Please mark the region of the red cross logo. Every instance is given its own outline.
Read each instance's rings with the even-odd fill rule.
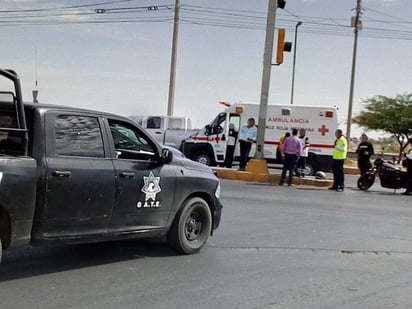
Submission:
[[[326,136],[324,135],[329,132],[329,129],[324,125],[322,125],[321,128],[318,128],[318,132],[320,132],[322,136]]]

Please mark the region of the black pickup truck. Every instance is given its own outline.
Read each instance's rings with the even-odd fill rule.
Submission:
[[[0,70],[0,75],[10,82],[12,91],[0,91],[0,261],[3,250],[26,246],[80,243],[133,238],[158,237],[168,240],[169,244],[181,254],[191,254],[200,251],[219,224],[221,216],[220,184],[210,168],[187,159],[181,153],[170,148],[163,148],[139,126],[129,119],[116,115],[90,110],[34,103],[23,103],[19,78],[13,70]]]

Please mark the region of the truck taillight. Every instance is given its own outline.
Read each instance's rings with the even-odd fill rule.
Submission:
[[[325,113],[325,117],[328,118],[333,118],[333,113],[334,115],[333,111],[326,111]]]

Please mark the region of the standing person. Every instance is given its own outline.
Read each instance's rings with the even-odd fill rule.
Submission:
[[[280,160],[279,161],[283,162],[282,156],[283,150],[283,146],[286,138],[290,136],[290,132],[287,132],[281,136],[279,140],[279,144],[277,148],[277,151],[276,158]]]
[[[286,138],[285,142],[283,146],[283,152],[284,162],[280,181],[278,185],[283,185],[286,177],[286,172],[289,171],[288,180],[288,186],[292,186],[293,174],[295,170],[297,162],[301,152],[301,145],[300,141],[297,136],[298,132],[296,128],[292,130],[292,135]]]
[[[306,162],[308,157],[310,142],[309,144],[309,139],[306,135],[306,133],[305,129],[301,128],[299,131],[299,138],[301,145],[301,153],[299,159],[297,163],[296,174],[296,176],[300,177],[304,177],[304,172],[306,168]]]
[[[374,154],[374,150],[373,145],[369,142],[368,137],[364,132],[361,136],[361,141],[357,148],[356,152],[358,157],[357,159],[358,167],[362,176],[364,174],[371,168],[372,165],[370,161],[370,157]]]
[[[344,162],[347,156],[347,152],[348,146],[346,138],[344,137],[341,129],[337,129],[335,133],[336,139],[334,144],[333,155],[333,186],[328,189],[331,190],[335,190],[341,193],[344,189]]]
[[[225,155],[224,166],[228,168],[232,168],[233,159],[234,153],[235,148],[238,135],[238,133],[235,129],[235,125],[231,122],[229,125],[228,135],[226,145],[226,151]]]
[[[402,161],[402,165],[407,168],[406,185],[406,191],[401,194],[406,195],[412,195],[412,149],[410,149],[408,153],[408,154],[405,155],[405,159]]]
[[[257,129],[255,125],[255,120],[254,118],[250,118],[247,120],[247,124],[243,125],[240,130],[239,134],[240,150],[240,158],[239,169],[240,171],[244,171],[247,163],[249,159],[249,155],[251,148],[252,144],[256,139],[257,133]]]

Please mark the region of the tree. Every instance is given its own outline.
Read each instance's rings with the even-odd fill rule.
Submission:
[[[393,98],[385,97],[387,96],[378,95],[372,98],[364,100],[366,110],[354,117],[353,122],[359,126],[371,130],[380,130],[392,134],[396,139],[399,144],[399,155],[398,160],[400,161],[403,153],[412,140],[412,93],[406,93],[402,95],[397,95]]]

